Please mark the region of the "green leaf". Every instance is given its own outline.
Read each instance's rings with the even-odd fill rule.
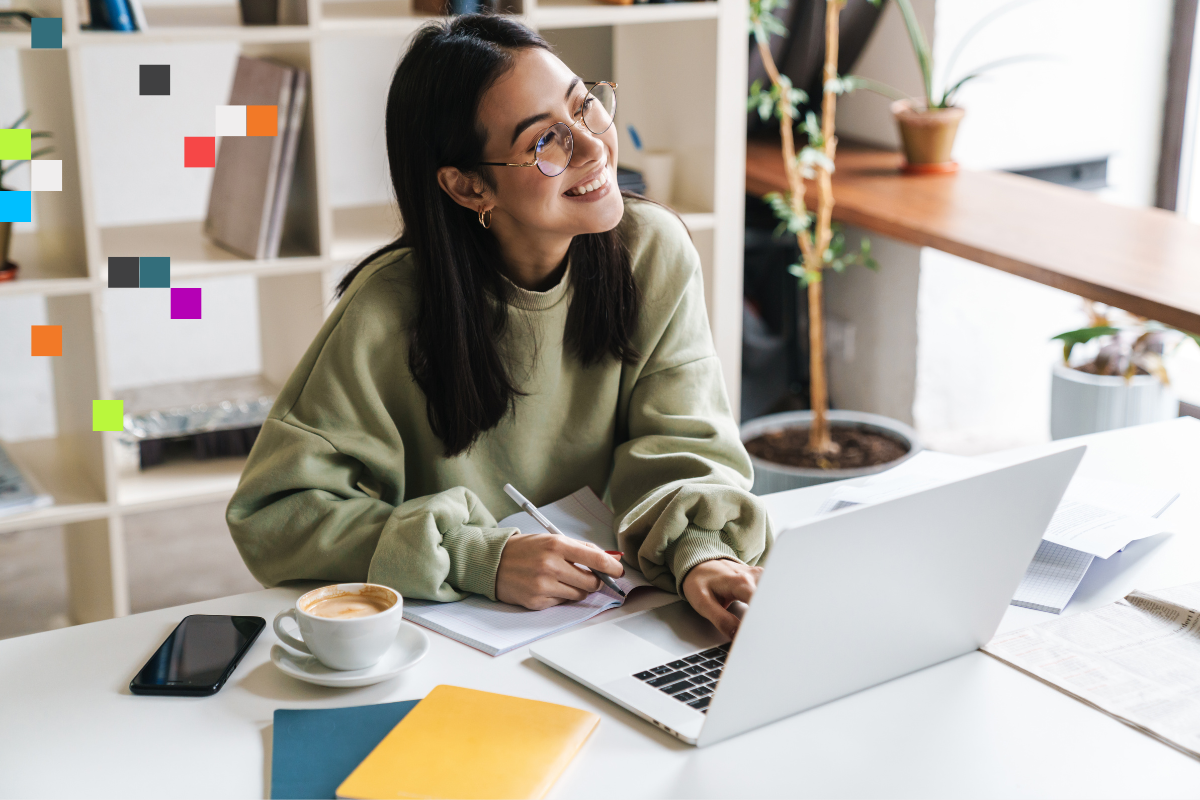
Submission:
[[[1022,6],[1038,0],[1016,0],[1006,4],[986,15],[972,25],[959,41],[947,60],[943,74],[947,76],[953,74],[954,65],[971,39],[998,18]]]
[[[880,94],[894,100],[906,99],[907,95],[892,87],[876,80],[854,75],[845,75],[828,80],[823,88],[827,91],[832,91],[837,94],[843,94],[862,89]]]
[[[9,129],[16,129],[29,117],[31,112],[27,109],[23,114],[19,116],[17,120],[12,123],[9,127]]]
[[[974,71],[960,79],[944,92],[942,97],[936,107],[941,108],[946,108],[953,105],[954,99],[960,89],[967,83],[981,76],[994,69],[1014,63],[1037,60],[1059,60],[1052,56],[1043,54],[1025,54],[996,60],[978,67]]]
[[[1064,344],[1064,363],[1068,362],[1071,353],[1075,345],[1085,343],[1101,336],[1112,335],[1118,333],[1120,329],[1110,326],[1099,326],[1071,331],[1054,336],[1051,340],[1061,340]]]
[[[910,0],[896,0],[898,5],[922,74],[927,106],[933,106],[932,73],[932,55],[928,44],[912,6]]]

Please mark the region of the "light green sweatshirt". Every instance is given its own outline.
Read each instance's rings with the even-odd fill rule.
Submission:
[[[252,574],[268,587],[287,580],[367,581],[388,585],[409,597],[453,602],[475,592],[495,600],[496,572],[506,541],[517,529],[496,527],[496,520],[519,510],[501,488],[510,482],[540,507],[588,485],[613,505],[619,549],[658,587],[676,592],[690,568],[708,559],[731,558],[753,565],[763,557],[772,539],[765,510],[751,493],[752,467],[733,420],[707,320],[699,257],[683,225],[668,211],[646,202],[627,200],[621,226],[644,303],[633,344],[642,355],[632,367],[608,358],[586,369],[562,344],[571,290],[566,276],[546,293],[513,287],[508,329],[501,343],[517,386],[529,394],[515,400],[515,410],[459,457],[447,458],[427,421],[425,397],[408,370],[409,333],[419,298],[416,270],[408,248],[376,260],[356,277],[285,384],[253,448],[226,515],[233,537]]]

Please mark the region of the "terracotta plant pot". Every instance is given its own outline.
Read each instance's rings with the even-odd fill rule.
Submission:
[[[899,129],[907,162],[905,172],[912,174],[945,173],[957,171],[958,165],[952,160],[951,155],[958,126],[965,112],[962,108],[954,107],[930,110],[916,109],[910,100],[894,101],[891,108]]]
[[[13,222],[0,222],[0,281],[12,280],[15,279],[17,271],[17,265],[8,261],[8,257],[11,240]]]

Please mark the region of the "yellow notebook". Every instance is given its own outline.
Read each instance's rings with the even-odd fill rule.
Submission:
[[[420,701],[337,789],[337,797],[364,800],[380,798],[543,798],[600,720],[597,715],[575,708],[441,684]]]

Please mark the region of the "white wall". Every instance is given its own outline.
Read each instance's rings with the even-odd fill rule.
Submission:
[[[182,137],[213,133],[213,106],[227,102],[238,51],[230,42],[88,48],[84,50],[85,100],[99,225],[110,226],[203,219],[213,170],[182,168]],[[162,290],[115,291],[106,293],[104,303],[111,383],[115,390],[172,381],[204,379],[256,373],[261,369],[256,280],[238,277],[187,282],[204,289],[204,319],[197,321],[170,320],[167,293]],[[384,105],[391,76],[407,42],[393,37],[329,41],[325,52],[326,78],[340,90],[320,96],[328,104],[329,136],[337,145],[325,148],[334,207],[386,203],[391,196],[383,134]],[[45,361],[20,356],[28,351],[29,325],[45,321],[45,301],[37,296],[0,299],[0,333],[8,341],[27,342],[0,355],[0,439],[19,440],[55,436],[52,379]],[[7,124],[23,110],[16,51],[0,49],[0,124]],[[170,63],[172,95],[163,97],[138,96],[138,65]]]
[[[956,74],[995,59],[1022,53],[1048,53],[1054,60],[1008,66],[965,88],[958,100],[968,111],[960,129],[954,157],[967,168],[1013,169],[1111,155],[1107,200],[1132,205],[1150,204],[1154,195],[1172,5],[1171,0],[1149,0],[1135,5],[1119,0],[1037,0],[996,21],[972,41],[955,67]],[[1048,337],[1082,324],[1081,301],[1073,296],[941,253],[926,249],[920,253],[920,279],[914,307],[903,294],[894,298],[891,316],[916,315],[918,344],[907,365],[916,375],[911,414],[922,437],[931,447],[958,452],[980,452],[1048,439],[1049,366],[1061,351]],[[897,7],[891,3],[855,71],[915,94],[921,92],[920,76]],[[944,63],[965,31],[981,17],[1005,3],[999,0],[914,0],[914,7],[933,40],[935,63]],[[840,137],[896,147],[898,139],[885,97],[861,93],[842,99],[838,122]],[[870,325],[879,311],[865,292],[857,312],[844,297],[840,302],[862,324]],[[866,410],[878,410],[897,401],[858,385]],[[880,260],[883,271],[911,269],[904,249]]]

